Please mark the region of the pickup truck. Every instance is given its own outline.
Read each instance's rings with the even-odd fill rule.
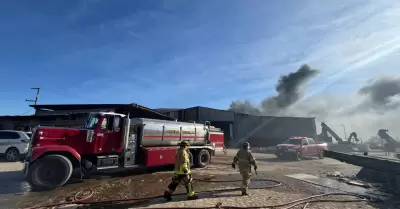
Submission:
[[[280,159],[288,157],[294,158],[294,159],[299,161],[300,160],[304,157],[318,157],[319,159],[323,159],[324,157],[324,150],[327,150],[327,145],[326,143],[320,144],[315,143],[315,142],[312,138],[304,137],[290,137],[290,138],[283,143],[284,144],[279,144],[276,146],[275,155]]]

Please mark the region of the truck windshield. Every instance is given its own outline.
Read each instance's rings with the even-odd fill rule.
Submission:
[[[90,129],[96,129],[100,118],[100,115],[98,114],[93,114],[89,115],[89,117],[85,126],[85,128]]]
[[[289,144],[300,145],[301,143],[301,139],[289,139],[284,143]]]

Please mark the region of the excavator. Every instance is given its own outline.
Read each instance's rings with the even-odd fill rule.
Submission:
[[[400,159],[400,142],[396,140],[391,136],[388,134],[388,130],[386,129],[380,129],[378,132],[378,136],[383,139],[387,142],[384,147],[384,150],[387,152],[394,152],[396,153],[396,157]]]
[[[328,150],[331,151],[346,153],[360,152],[364,154],[364,155],[368,155],[368,153],[370,149],[368,145],[362,143],[362,139],[358,137],[356,133],[354,132],[351,133],[348,138],[346,142],[332,130],[326,123],[322,122],[321,125],[321,133],[322,134],[318,135],[318,140],[321,141],[326,142],[328,145]],[[338,143],[333,143],[332,136],[337,142]]]

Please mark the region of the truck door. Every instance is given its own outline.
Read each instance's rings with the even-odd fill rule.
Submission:
[[[310,155],[309,145],[307,139],[303,139],[302,141],[302,145],[301,150],[302,148],[302,153],[305,157],[306,156]]]
[[[99,119],[99,123],[97,126],[96,132],[94,138],[95,136],[95,141],[93,145],[91,146],[94,150],[93,149],[94,153],[102,153],[104,152],[103,147],[104,149],[105,138],[107,130],[108,120],[108,116],[104,116]],[[90,154],[90,150],[89,148],[89,152]]]
[[[318,152],[319,154],[318,149],[313,139],[309,139],[307,140],[309,145],[308,144],[309,149],[308,147],[310,155],[316,155]]]
[[[104,142],[102,147],[103,149],[103,153],[118,153],[122,152],[121,142],[122,138],[122,127],[121,129],[122,123],[121,116],[115,115],[108,115],[107,117],[108,121],[107,126],[105,133],[104,132],[105,136]]]

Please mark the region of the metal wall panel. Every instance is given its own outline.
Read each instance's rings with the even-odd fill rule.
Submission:
[[[203,107],[198,107],[199,115],[199,116],[198,120],[202,122],[206,121],[210,121],[229,122],[233,122],[234,120],[234,113],[230,111],[221,110]]]
[[[288,138],[292,136],[303,136],[315,138],[317,133],[316,132],[315,118],[303,118],[283,117],[261,116],[256,116],[237,113],[235,115],[235,121],[233,127],[234,139],[230,146],[237,146],[246,141],[250,142],[251,146],[273,146],[282,142]]]
[[[194,107],[190,108],[180,110],[177,110],[164,113],[169,116],[173,117],[179,120],[180,121],[195,121],[201,123],[202,123],[206,121],[214,122],[212,121],[224,122],[228,122],[233,123],[234,119],[234,113],[230,111],[221,110],[203,107]]]
[[[189,122],[193,121],[199,122],[201,121],[198,121],[198,108],[196,107],[192,107],[194,108],[189,108],[182,110],[182,115],[183,121],[191,121]]]

